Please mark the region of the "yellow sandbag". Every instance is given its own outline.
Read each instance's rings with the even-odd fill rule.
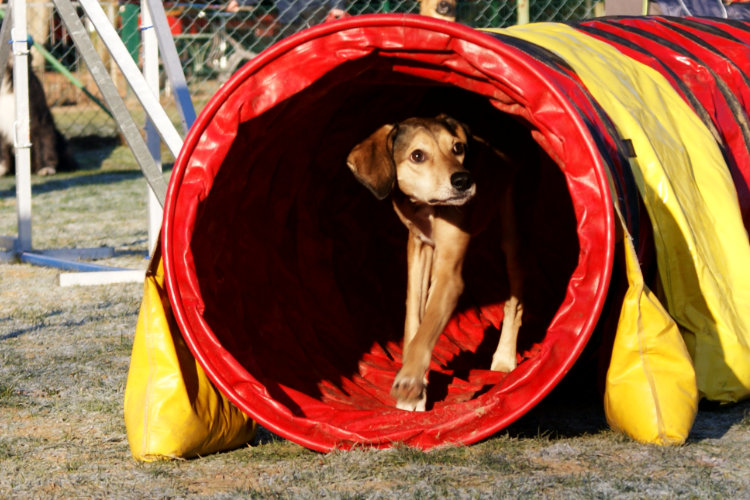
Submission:
[[[687,438],[697,414],[698,398],[697,382],[691,359],[676,324],[645,284],[632,240],[618,211],[618,219],[625,234],[623,240],[628,286],[623,302],[606,380],[604,399],[605,414],[610,427],[626,434],[638,441],[665,445],[683,443]]]
[[[125,393],[124,410],[127,435],[132,454],[137,460],[148,461],[171,458],[189,458],[237,447],[252,439],[256,424],[229,402],[211,383],[185,344],[171,316],[168,300],[164,292],[164,282],[161,258],[156,255],[146,276],[143,299],[137,324],[130,366]]]

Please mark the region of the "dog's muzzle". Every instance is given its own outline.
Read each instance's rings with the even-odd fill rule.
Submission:
[[[473,184],[473,178],[469,172],[457,172],[452,174],[450,179],[452,187],[459,191],[463,192],[471,188]]]

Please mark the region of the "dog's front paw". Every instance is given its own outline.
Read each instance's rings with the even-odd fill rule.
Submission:
[[[491,370],[506,373],[510,373],[516,368],[517,364],[515,353],[511,356],[496,353],[493,357],[491,366]]]
[[[45,166],[40,169],[36,174],[40,176],[48,176],[55,175],[56,173],[56,168],[52,166]]]
[[[391,390],[391,394],[397,401],[396,408],[409,411],[425,411],[427,395],[426,394],[426,376],[419,377],[403,374],[403,370],[397,374]]]

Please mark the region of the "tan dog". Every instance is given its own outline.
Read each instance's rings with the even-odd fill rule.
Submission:
[[[506,301],[500,340],[491,365],[493,371],[511,372],[516,366],[516,345],[523,309],[521,299],[522,276],[519,264],[518,243],[511,191],[513,173],[512,164],[506,156],[493,148],[495,164],[481,166],[502,182],[497,186],[480,186],[493,194],[484,198],[485,203],[480,203],[475,196],[478,189],[471,172],[464,167],[469,137],[466,127],[448,116],[442,115],[435,118],[411,118],[394,125],[385,125],[351,150],[346,162],[358,180],[380,200],[391,194],[394,209],[409,231],[407,250],[408,270],[403,364],[394,381],[391,393],[397,400],[399,409],[425,411],[427,373],[435,344],[452,315],[463,289],[462,266],[471,236],[489,221],[493,211],[499,211],[502,223],[502,247],[505,254],[510,286],[510,299]],[[473,136],[474,145],[490,149],[488,144]]]
[[[457,9],[456,4],[456,0],[420,0],[420,14],[426,16],[452,21],[456,21],[456,15]]]

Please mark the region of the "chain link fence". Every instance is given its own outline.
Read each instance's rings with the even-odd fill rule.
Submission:
[[[222,0],[210,2],[205,1],[163,2],[196,108],[200,109],[230,75],[249,59],[275,42],[300,30],[335,17],[386,12],[415,13],[419,11],[419,0]],[[29,32],[34,39],[33,68],[43,83],[47,98],[59,128],[67,137],[113,136],[117,134],[114,122],[97,102],[97,89],[51,2],[30,2],[28,6]],[[458,0],[457,21],[473,27],[501,27],[516,24],[518,17],[517,0]],[[123,1],[103,0],[101,4],[133,57],[140,60],[140,2],[136,0]],[[528,21],[562,21],[593,17],[596,0],[528,0]],[[131,99],[124,79],[92,29],[92,38],[121,93],[127,99]],[[176,111],[165,89],[162,98],[168,113],[178,122]],[[137,110],[139,106],[134,102],[130,109]]]

